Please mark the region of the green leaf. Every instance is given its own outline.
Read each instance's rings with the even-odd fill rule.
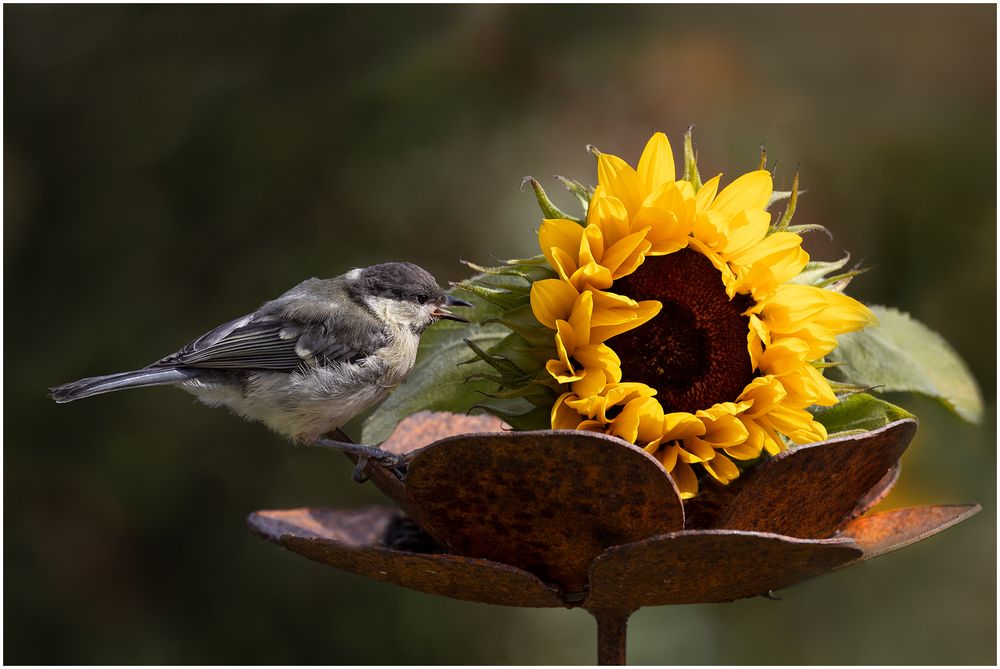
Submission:
[[[593,196],[594,189],[587,186],[578,181],[561,176],[555,174],[555,178],[562,182],[567,189],[576,196],[579,201],[583,211],[582,220],[586,221],[590,201]]]
[[[482,361],[466,364],[460,364],[469,360],[470,351],[464,339],[472,340],[481,347],[488,348],[501,340],[509,331],[499,325],[454,327],[436,325],[437,330],[429,330],[423,334],[416,364],[407,381],[396,389],[365,422],[362,431],[362,443],[377,444],[385,440],[400,421],[411,414],[424,410],[443,411],[465,414],[484,399],[484,394],[498,389],[497,383],[484,379],[469,381],[470,377],[491,373],[491,368]]]
[[[766,205],[765,204],[765,209],[769,209],[773,205],[778,202],[789,199],[791,197],[792,191],[772,191],[772,193]]]
[[[693,125],[688,127],[683,136],[684,174],[683,179],[689,181],[696,192],[703,186],[697,166],[697,159],[693,144]]]
[[[522,181],[522,189],[525,183],[530,184],[534,192],[539,206],[543,214],[546,219],[564,219],[571,220],[578,223],[582,223],[582,219],[568,215],[553,204],[538,180],[530,176],[525,176]]]
[[[831,436],[847,433],[870,431],[904,418],[913,418],[912,414],[895,405],[867,394],[861,393],[845,398],[832,407],[819,409],[815,412],[815,419],[825,426]]]
[[[955,351],[941,336],[906,314],[888,307],[874,306],[872,308],[881,325],[839,337],[839,346],[829,357],[845,364],[831,371],[830,377],[844,382],[870,387],[880,392],[900,391],[921,393],[938,399],[966,421],[977,423],[981,420],[983,408],[981,392],[968,367]]]
[[[473,323],[438,322],[422,334],[415,366],[405,383],[398,387],[366,420],[362,429],[362,443],[377,444],[385,440],[400,420],[420,410],[434,410],[466,413],[485,398],[484,394],[498,390],[498,384],[483,378],[467,382],[468,378],[489,375],[493,370],[483,361],[468,362],[473,356],[464,339],[469,339],[483,349],[490,349],[510,334],[510,330],[497,323],[485,324],[479,323],[500,316],[503,310],[489,300],[473,294],[469,296],[463,295],[474,307],[462,313]],[[528,410],[531,404],[524,402]]]

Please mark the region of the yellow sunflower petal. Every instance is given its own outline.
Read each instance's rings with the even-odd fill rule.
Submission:
[[[725,252],[724,257],[730,262],[739,266],[750,266],[759,261],[771,259],[776,260],[801,246],[802,238],[797,234],[786,232],[776,232],[735,252]]]
[[[630,233],[629,227],[630,213],[624,204],[619,198],[610,196],[599,196],[595,193],[588,210],[587,221],[588,227],[593,226],[600,231],[606,244],[612,243]]]
[[[754,459],[760,456],[762,449],[762,440],[759,439],[751,441],[749,434],[749,430],[744,426],[747,430],[748,436],[747,440],[737,445],[722,449],[724,453],[733,458],[739,460],[749,460]]]
[[[710,444],[715,448],[720,448],[734,446],[745,441],[749,435],[747,430],[736,414],[748,408],[750,402],[739,405],[732,403],[720,403],[707,410],[700,410],[696,414],[705,426],[705,432],[701,439]]]
[[[751,252],[757,248],[767,235],[771,217],[767,211],[759,210],[743,210],[732,217],[729,222],[727,240],[722,252],[727,259],[739,257],[743,254]]]
[[[539,229],[539,243],[543,253],[553,267],[557,266],[552,255],[553,249],[560,249],[573,260],[574,267],[566,270],[571,274],[577,263],[581,238],[583,234],[583,229],[578,223],[565,219],[544,219]]]
[[[675,467],[677,460],[677,455],[678,449],[676,445],[671,442],[654,454],[661,463],[667,472],[671,472]]]
[[[603,369],[588,368],[583,370],[581,378],[571,384],[571,391],[577,395],[586,396],[592,396],[600,393],[612,381]]]
[[[810,364],[803,364],[793,373],[781,377],[781,382],[788,394],[785,403],[789,406],[803,408],[814,405],[823,406],[833,406],[838,401],[829,383],[823,376],[821,372]]]
[[[694,221],[692,231],[693,237],[711,249],[720,250],[724,247],[728,239],[728,226],[729,220],[727,216],[713,210],[707,210],[698,214]]]
[[[578,269],[569,277],[569,281],[578,291],[597,290],[603,290],[611,287],[613,282],[613,277],[610,271],[602,265],[595,262],[589,262]]]
[[[756,301],[762,301],[774,292],[784,283],[801,272],[808,262],[810,256],[795,241],[788,238],[781,238],[772,246],[770,255],[756,259],[750,264],[741,265],[731,260],[737,269],[738,280],[736,290],[740,292],[750,292]],[[785,233],[776,233],[759,245],[761,249],[767,246],[770,240]],[[750,257],[755,254],[741,254],[743,258]]]
[[[603,234],[598,226],[593,224],[589,224],[584,228],[580,243],[578,256],[580,265],[594,262],[599,264],[604,252],[604,241]]]
[[[760,319],[752,313],[749,317],[749,324],[747,342],[747,348],[751,364],[751,370],[758,369],[765,345],[769,344],[770,340],[770,333]]]
[[[635,308],[634,316],[630,319],[621,321],[617,323],[609,323],[598,326],[595,322],[591,330],[591,342],[603,342],[617,335],[643,325],[657,315],[662,308],[662,303],[654,300],[638,302]]]
[[[752,444],[757,450],[758,455],[761,449],[766,450],[770,455],[774,455],[783,450],[785,446],[783,441],[780,437],[769,425],[765,426],[744,414],[739,417],[748,431],[748,435],[747,445]]]
[[[810,350],[810,344],[798,338],[788,338],[776,341],[764,351],[760,358],[759,368],[766,375],[782,376],[795,372],[806,360]]]
[[[594,304],[591,324],[592,330],[591,341],[600,341],[594,334],[593,330],[599,326],[617,324],[633,320],[640,304],[626,296],[601,290],[591,290]]]
[[[560,360],[548,360],[545,366],[547,372],[560,384],[564,384],[578,382],[586,377],[586,371],[582,369],[578,370],[574,370],[571,366]]]
[[[603,152],[598,158],[598,183],[605,188],[607,196],[619,199],[630,215],[636,213],[644,197],[642,185],[638,173],[621,158]]]
[[[828,327],[836,334],[842,334],[858,330],[865,327],[878,325],[878,321],[874,314],[860,302],[842,293],[827,290],[823,290],[824,296],[827,300],[829,305],[816,320]]]
[[[572,311],[572,307],[578,297],[578,291],[570,284],[558,279],[544,279],[533,283],[530,292],[530,301],[533,312],[538,321],[550,329],[556,330],[556,320],[568,318]]]
[[[816,316],[830,305],[824,294],[825,291],[818,287],[793,284],[784,284],[765,300],[758,304],[756,310],[772,331],[786,332],[798,329],[810,319]]]
[[[648,441],[659,437],[663,414],[662,408],[658,402],[651,398],[637,398],[628,402],[617,417],[611,422],[611,433],[633,443],[637,441]]]
[[[731,460],[721,453],[717,452],[714,458],[702,464],[710,475],[721,483],[727,484],[739,476],[739,470]]]
[[[732,217],[744,209],[764,209],[772,193],[772,176],[765,170],[759,170],[742,175],[724,188],[715,198],[711,205],[711,209]]]
[[[590,342],[590,330],[593,313],[593,295],[588,291],[584,291],[578,296],[573,305],[569,319],[569,325],[573,330],[575,337],[575,347],[583,346]]]
[[[828,437],[825,427],[820,423],[814,420],[813,416],[808,411],[788,407],[784,405],[780,405],[773,408],[766,416],[766,422],[779,432],[785,435],[797,443],[811,443],[824,440]]]
[[[646,251],[650,249],[650,243],[646,241],[646,234],[649,228],[645,228],[628,235],[619,240],[606,249],[600,264],[609,270],[614,279],[633,273],[644,260]]]
[[[560,279],[567,282],[571,282],[571,277],[577,270],[579,266],[577,259],[563,249],[556,247],[550,247],[548,257],[551,266],[557,271]]]
[[[553,406],[550,417],[552,429],[576,429],[577,425],[581,422],[581,417],[579,413],[568,405],[567,401],[577,397],[572,393],[564,393],[558,398]]]
[[[665,134],[657,131],[648,141],[638,163],[638,171],[639,178],[647,193],[651,192],[664,183],[673,182],[675,178],[675,167],[673,153],[669,142]]]
[[[577,338],[569,322],[565,320],[559,319],[556,323],[556,341],[557,349],[560,353],[560,358],[567,358],[572,356],[577,347]]]
[[[550,375],[560,384],[569,383],[582,379],[584,373],[582,369],[576,370],[571,359],[575,349],[575,337],[572,329],[565,320],[557,320],[557,333],[555,337],[556,350],[559,357],[559,360],[549,360],[545,366]]]
[[[712,445],[697,437],[689,437],[680,442],[682,445],[678,452],[678,457],[682,462],[691,463],[702,463],[712,459],[714,457],[715,451]]]
[[[705,431],[705,427],[703,422],[699,418],[692,414],[684,412],[672,412],[664,415],[663,419],[662,430],[663,440],[670,440],[683,439],[702,435]]]
[[[722,175],[723,174],[719,174],[703,183],[696,195],[696,210],[699,213],[709,208],[712,204],[717,194]]]
[[[676,461],[675,466],[670,470],[670,474],[677,488],[681,499],[689,499],[695,496],[698,491],[698,483],[697,478],[692,468],[687,464],[681,461]]]
[[[786,397],[787,393],[777,378],[773,376],[764,376],[756,378],[748,384],[738,398],[739,401],[752,401],[751,405],[745,412],[747,417],[754,418],[768,413]]]
[[[666,183],[647,197],[639,211],[632,219],[631,227],[633,231],[649,227],[646,237],[652,244],[650,252],[655,255],[663,255],[671,253],[687,245],[687,239],[692,230],[696,216],[696,205],[692,187],[688,181]]]
[[[574,357],[578,363],[588,369],[600,369],[610,371],[620,368],[620,360],[618,355],[609,347],[603,344],[597,345],[588,345],[576,348]]]

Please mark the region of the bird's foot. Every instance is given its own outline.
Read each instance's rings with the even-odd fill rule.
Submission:
[[[367,481],[369,477],[368,469],[369,463],[373,461],[391,470],[400,478],[405,474],[406,462],[404,457],[384,450],[376,446],[363,445],[354,443],[339,429],[332,433],[337,439],[321,436],[303,440],[307,445],[339,451],[357,457],[357,463],[352,476],[353,480],[360,483]]]

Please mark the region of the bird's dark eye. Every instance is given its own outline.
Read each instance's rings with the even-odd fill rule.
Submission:
[[[429,299],[429,296],[426,294],[418,294],[416,297],[418,303],[422,305],[426,303]]]

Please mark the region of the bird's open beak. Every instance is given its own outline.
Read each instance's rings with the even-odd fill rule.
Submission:
[[[447,295],[445,305],[436,307],[430,314],[436,319],[446,319],[466,323],[470,321],[450,311],[443,307],[469,307],[474,306],[463,300]]]

